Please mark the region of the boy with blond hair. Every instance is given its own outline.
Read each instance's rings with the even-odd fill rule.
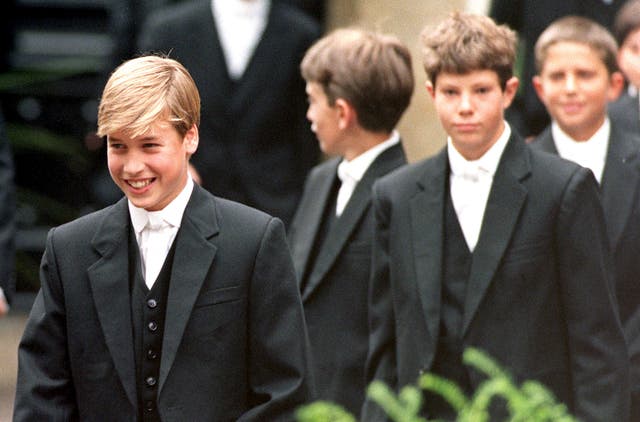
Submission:
[[[359,413],[365,394],[364,373],[368,337],[367,303],[373,216],[371,205],[371,187],[376,179],[406,163],[400,137],[394,128],[409,104],[414,86],[410,52],[396,37],[357,29],[339,29],[321,39],[307,51],[301,65],[309,101],[307,116],[322,150],[332,158],[312,169],[305,184],[304,194],[290,229],[289,236],[295,267],[300,280],[302,297],[313,357],[313,373],[319,398],[338,402],[355,414]]]
[[[427,88],[448,138],[446,147],[436,156],[408,166],[380,179],[374,186],[375,227],[370,302],[370,347],[367,365],[367,380],[380,379],[397,389],[418,379],[421,373],[431,372],[456,382],[469,395],[485,378],[462,363],[462,353],[470,346],[486,351],[512,373],[517,383],[531,378],[544,384],[583,421],[628,421],[628,359],[610,280],[610,259],[596,181],[588,170],[552,155],[531,150],[504,120],[504,111],[514,98],[519,82],[512,74],[516,40],[515,32],[485,16],[455,13],[438,25],[422,32],[423,61],[428,80]],[[437,396],[427,394],[424,411],[427,417],[454,420],[455,412]],[[362,420],[381,420],[378,407],[367,401]],[[507,409],[498,400],[491,407],[490,420],[503,420]]]
[[[640,285],[638,279],[640,265],[640,137],[607,115],[607,104],[618,96],[624,85],[623,75],[619,72],[616,59],[617,45],[612,35],[602,25],[582,17],[569,16],[555,21],[542,33],[535,46],[537,74],[533,79],[535,89],[551,117],[553,123],[532,142],[534,148],[558,155],[590,169],[599,183],[609,242],[613,258],[613,280],[622,325],[628,342],[632,378],[632,421],[640,420]]]
[[[14,421],[59,420],[160,421],[291,420],[294,408],[308,399],[306,329],[282,222],[259,211],[215,197],[193,183],[188,173],[189,158],[196,151],[199,139],[200,98],[192,78],[181,64],[169,58],[146,56],[127,61],[116,69],[106,84],[99,107],[98,134],[107,138],[109,172],[126,197],[114,205],[49,231],[41,267],[41,289],[35,301],[20,346]]]

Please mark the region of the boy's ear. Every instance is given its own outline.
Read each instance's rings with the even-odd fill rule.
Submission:
[[[197,125],[193,124],[192,126],[186,133],[183,140],[187,154],[191,155],[196,152],[198,146],[199,140],[199,134]]]
[[[335,107],[337,111],[338,115],[338,127],[344,130],[357,121],[357,113],[354,107],[346,100],[342,98],[338,98],[335,102]]]
[[[609,88],[608,92],[607,97],[610,102],[617,99],[621,93],[624,87],[625,83],[625,79],[623,75],[620,71],[616,71],[611,74]]]
[[[435,94],[435,88],[431,81],[429,80],[428,79],[425,83],[425,88],[426,86],[427,91],[432,98],[434,98]]]
[[[539,75],[535,75],[532,79],[532,84],[537,95],[540,100],[540,101],[544,102],[544,89],[541,77]]]
[[[513,76],[506,81],[503,94],[503,108],[505,109],[509,107],[513,101],[516,95],[518,90],[519,82],[518,77]]]

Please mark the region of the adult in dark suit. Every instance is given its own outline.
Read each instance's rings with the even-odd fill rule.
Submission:
[[[489,15],[498,22],[506,24],[518,32],[522,48],[522,58],[519,66],[521,70],[521,79],[524,85],[511,107],[507,112],[507,118],[520,134],[526,137],[538,135],[549,123],[549,117],[530,82],[535,73],[534,48],[535,43],[542,31],[555,20],[561,17],[569,15],[578,15],[590,18],[610,29],[616,13],[626,1],[624,0],[568,0],[564,1],[546,0],[492,0]]]
[[[15,193],[13,160],[10,146],[6,131],[5,124],[1,110],[0,113],[0,318],[8,312],[10,303],[15,289],[15,278],[13,273],[14,265],[14,255],[15,249],[14,245],[15,229]]]
[[[552,118],[552,124],[532,142],[533,147],[575,162],[591,170],[599,182],[610,247],[613,254],[615,290],[622,324],[628,342],[632,376],[632,420],[640,420],[640,284],[637,279],[640,272],[640,164],[640,133],[625,129],[621,123],[607,117],[607,104],[619,95],[624,83],[623,78],[616,65],[616,43],[612,35],[601,25],[582,17],[567,17],[555,22],[544,31],[536,45],[536,52],[541,67],[533,82],[537,92]],[[565,106],[569,103],[590,105],[574,109]]]
[[[303,195],[289,232],[289,239],[300,286],[313,355],[313,373],[319,398],[339,403],[355,414],[359,413],[365,395],[364,367],[367,351],[368,328],[367,321],[367,299],[373,219],[370,194],[373,183],[377,178],[406,163],[399,135],[394,128],[410,102],[414,84],[409,50],[395,37],[355,29],[334,31],[316,43],[305,55],[301,67],[309,98],[308,115],[324,153],[335,157],[314,168],[307,179]]]
[[[140,34],[138,46],[141,51],[161,51],[180,61],[189,69],[201,91],[203,143],[192,161],[204,187],[216,195],[252,206],[276,216],[289,223],[300,197],[305,177],[310,168],[317,163],[319,153],[305,117],[306,106],[303,81],[299,74],[299,63],[305,51],[319,35],[319,27],[312,19],[294,7],[275,1],[262,0],[254,2],[231,0],[213,2],[226,10],[247,3],[268,8],[264,30],[259,37],[245,69],[236,75],[230,75],[228,54],[238,53],[242,46],[227,45],[227,54],[221,40],[221,27],[212,14],[212,2],[208,0],[195,0],[163,8],[150,16]],[[247,34],[228,35],[232,40],[243,41]]]
[[[597,186],[590,172],[570,162],[530,149],[502,118],[516,92],[519,81],[510,74],[515,51],[515,33],[504,26],[497,27],[488,17],[456,14],[423,35],[423,49],[429,89],[437,112],[449,136],[448,146],[438,155],[385,176],[374,185],[373,202],[376,217],[370,300],[370,349],[367,366],[368,379],[381,379],[396,388],[414,382],[425,370],[452,379],[469,395],[485,379],[462,364],[463,349],[471,346],[485,350],[512,373],[517,383],[530,378],[544,383],[581,421],[628,420],[629,390],[627,353],[609,277],[611,265]],[[455,419],[452,410],[436,397],[426,395],[426,414],[432,418]],[[366,402],[363,420],[382,420],[374,404]],[[491,420],[504,419],[498,406],[492,409]]]
[[[215,197],[192,182],[188,175],[188,159],[198,146],[198,93],[186,70],[174,60],[156,57],[143,57],[125,62],[112,75],[101,98],[98,134],[107,136],[109,171],[127,197],[107,208],[51,230],[41,266],[42,289],[37,296],[19,348],[19,365],[14,420],[207,421],[238,420],[292,420],[293,409],[310,398],[307,371],[307,345],[304,317],[281,221],[248,207]]]

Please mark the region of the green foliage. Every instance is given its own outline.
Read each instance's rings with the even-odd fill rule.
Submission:
[[[332,403],[324,401],[318,401],[309,405],[301,407],[296,411],[296,418],[298,422],[318,422],[322,421],[329,422],[356,422],[355,417],[345,410],[342,407]]]
[[[565,405],[558,403],[552,393],[541,383],[533,381],[526,381],[519,387],[515,385],[509,373],[505,371],[487,355],[478,349],[470,348],[464,352],[463,362],[487,376],[487,380],[481,383],[471,397],[467,397],[461,388],[451,381],[430,373],[421,375],[416,386],[411,385],[403,388],[397,397],[383,382],[375,381],[368,387],[367,396],[381,406],[392,421],[399,422],[431,422],[420,416],[422,405],[422,390],[430,391],[443,397],[457,413],[457,422],[490,422],[489,406],[494,399],[501,398],[505,401],[509,415],[507,422],[578,422],[569,414]],[[330,413],[338,406],[325,402],[318,402],[302,407],[297,414],[299,422],[347,422],[356,419],[344,413]],[[313,409],[313,412],[306,413],[306,409]],[[299,417],[304,412],[306,419]]]

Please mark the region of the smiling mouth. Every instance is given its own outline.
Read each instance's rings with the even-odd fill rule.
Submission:
[[[148,186],[149,185],[156,179],[154,178],[150,179],[134,181],[127,181],[128,184],[132,187],[136,189],[141,189]]]

